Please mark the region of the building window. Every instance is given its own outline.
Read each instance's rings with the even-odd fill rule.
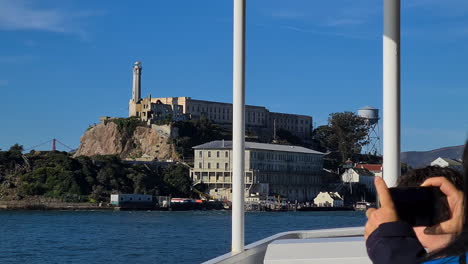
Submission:
[[[208,151],[208,157],[211,157],[211,151]]]
[[[225,163],[225,170],[228,170],[228,163]]]
[[[218,150],[217,152],[217,156],[219,159],[220,156],[220,152]]]
[[[216,169],[219,169],[219,163],[216,163]]]
[[[202,168],[202,163],[200,161],[199,165],[199,168]]]
[[[209,162],[208,164],[208,169],[212,168],[211,167],[211,164]]]
[[[201,159],[202,155],[202,151],[199,151],[199,156]]]

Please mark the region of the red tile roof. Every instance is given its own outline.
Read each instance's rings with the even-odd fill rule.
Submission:
[[[378,170],[378,172],[382,171],[382,165],[380,164],[358,164],[354,167],[359,168],[366,169],[373,172],[377,172]]]

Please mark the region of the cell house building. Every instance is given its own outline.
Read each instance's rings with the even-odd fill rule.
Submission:
[[[275,194],[292,201],[311,201],[318,193],[324,179],[323,166],[323,157],[324,153],[298,146],[245,142],[245,193],[247,198],[253,195],[264,199]],[[190,171],[190,175],[195,185],[203,183],[207,186],[211,197],[220,200],[231,200],[232,196],[232,141],[217,140],[193,147],[194,151],[194,167]]]

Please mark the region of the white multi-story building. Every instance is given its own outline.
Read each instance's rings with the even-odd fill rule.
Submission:
[[[269,195],[279,195],[293,201],[310,201],[316,196],[323,181],[323,153],[302,147],[296,146],[245,142],[245,178],[246,196],[253,194],[265,197]],[[194,183],[203,183],[208,185],[210,196],[219,199],[231,200],[232,186],[232,141],[219,140],[193,147],[194,151],[194,168],[190,170],[190,175]]]

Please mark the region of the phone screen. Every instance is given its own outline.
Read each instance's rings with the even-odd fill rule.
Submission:
[[[450,217],[450,212],[446,196],[436,187],[396,187],[394,188],[389,188],[390,193],[398,215],[401,220],[406,222],[413,226],[431,226],[449,219]]]

